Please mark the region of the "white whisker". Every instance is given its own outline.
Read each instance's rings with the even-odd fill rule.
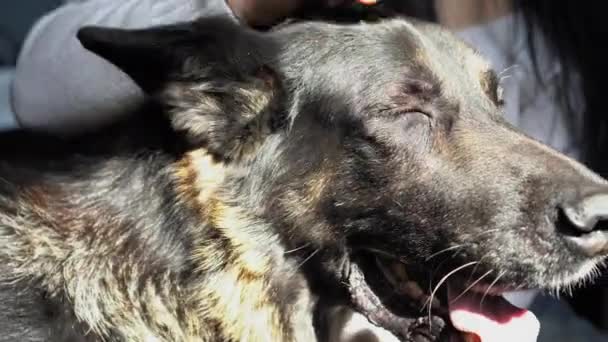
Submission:
[[[453,303],[459,299],[465,294],[469,291],[482,280],[491,273],[494,271],[492,270],[490,270],[483,275],[479,277],[476,281],[470,284],[464,291],[451,301],[451,303]]]
[[[492,252],[488,252],[480,259],[478,264],[475,266],[471,272],[471,276],[470,274],[468,281],[472,281],[471,280],[478,268],[482,263],[485,258],[489,256],[490,253],[492,253]]]
[[[512,75],[508,75],[504,76],[499,79],[499,83],[503,83],[506,80],[512,77]]]
[[[475,262],[470,262],[459,267],[453,270],[443,277],[438,283],[434,289],[431,293],[431,294],[425,305],[425,306],[428,305],[428,311],[429,325],[432,324],[431,314],[432,308],[432,302],[436,293],[441,286],[442,285],[446,282],[449,277],[461,270],[467,267],[469,267],[478,263],[478,261],[473,261]]]
[[[404,209],[404,205],[396,200],[397,199],[393,199],[393,202],[402,209]]]
[[[291,250],[285,251],[284,254],[289,254],[305,248],[309,246],[310,244],[311,243],[307,243],[299,247],[295,248]]]
[[[449,250],[453,250],[456,249],[457,251],[449,257],[446,258],[441,261],[433,270],[429,275],[429,283],[428,292],[431,293],[433,288],[433,281],[437,272],[445,263],[451,259],[453,259],[459,252],[460,251],[456,248],[452,248]],[[426,304],[422,306],[420,312],[424,311]],[[467,245],[460,245],[460,247],[464,247]],[[456,247],[458,246],[453,246]]]
[[[500,80],[501,77],[504,77],[504,75],[514,69],[519,67],[519,65],[515,64],[512,65],[508,67],[507,67],[500,72],[497,76]]]
[[[484,235],[496,232],[501,230],[498,228],[494,228],[496,229],[492,229],[486,230],[474,236],[474,239],[476,239],[483,236]]]
[[[462,244],[464,245],[457,245],[446,248],[440,251],[433,254],[425,259],[425,261],[428,261],[433,258],[446,252],[457,249],[465,247],[466,245]]]
[[[502,271],[496,278],[488,287],[484,293],[480,301],[480,309],[482,308],[483,302],[491,289],[500,279],[500,278],[506,274],[506,271]]]
[[[299,264],[294,268],[293,273],[294,274],[307,262],[322,249],[319,248],[314,251],[305,259]]]

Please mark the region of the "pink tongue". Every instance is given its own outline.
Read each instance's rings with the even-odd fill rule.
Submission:
[[[478,336],[482,342],[501,342],[505,341],[532,342],[537,341],[540,326],[539,322],[534,314],[524,309],[517,308],[511,304],[501,296],[485,296],[482,306],[480,304],[483,294],[476,293],[469,291],[455,301],[453,299],[461,293],[448,289],[449,306],[450,318],[455,328],[463,332],[472,333]]]

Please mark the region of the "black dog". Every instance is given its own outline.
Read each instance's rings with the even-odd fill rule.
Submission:
[[[433,341],[457,334],[448,317],[492,316],[512,309],[497,296],[511,289],[534,288],[557,291],[587,279],[606,253],[608,240],[597,221],[608,214],[608,185],[584,167],[518,132],[501,119],[502,102],[497,77],[481,57],[437,26],[394,19],[365,24],[293,23],[265,33],[251,31],[220,18],[143,30],[84,28],[78,35],[84,46],[124,70],[155,100],[122,122],[85,137],[65,141],[20,133],[0,138],[3,156],[0,166],[0,251],[1,341],[309,341],[326,339],[333,308],[346,307],[405,341]],[[489,295],[486,308],[476,311],[465,303],[481,293]],[[461,330],[472,330],[457,320],[452,324]]]

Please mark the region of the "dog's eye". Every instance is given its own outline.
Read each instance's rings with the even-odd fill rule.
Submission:
[[[390,116],[376,117],[367,122],[368,133],[372,136],[375,141],[395,147],[399,150],[403,149],[411,151],[425,152],[430,148],[431,144],[432,130],[433,124],[430,116],[422,112],[414,111],[401,111]]]
[[[504,106],[503,89],[499,83],[498,77],[496,75],[493,71],[487,71],[482,74],[481,81],[481,86],[483,90],[494,104],[498,106]]]
[[[498,85],[497,88],[496,93],[497,91],[497,104],[501,106],[504,105],[504,90],[502,86]]]
[[[416,111],[412,111],[403,114],[397,121],[400,133],[397,140],[402,146],[407,146],[409,150],[421,153],[428,151],[431,145],[431,141],[433,122],[431,116],[425,113]]]
[[[499,85],[497,85],[493,90],[492,94],[490,97],[493,103],[494,102],[497,106],[502,107],[504,104],[504,92],[503,88]]]
[[[369,122],[375,127],[383,127],[383,132],[392,132],[396,134],[402,134],[399,132],[415,130],[418,131],[423,130],[425,131],[429,129],[431,125],[431,119],[430,115],[417,111],[401,111],[389,116],[387,115],[381,117],[377,117]]]
[[[402,123],[402,127],[407,129],[411,128],[416,127],[422,124],[423,125],[428,126],[430,122],[430,116],[422,112],[414,111],[409,111],[411,112],[406,112],[400,115],[400,120],[398,120]]]

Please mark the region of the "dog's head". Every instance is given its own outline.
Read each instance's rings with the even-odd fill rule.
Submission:
[[[239,203],[275,225],[287,248],[309,252],[291,254],[306,260],[311,251],[322,250],[311,264],[335,274],[335,287],[347,284],[353,305],[376,323],[404,337],[410,333],[399,326],[427,315],[417,309],[426,302],[435,303],[424,286],[412,288],[411,279],[432,281],[433,289],[447,280],[452,318],[459,329],[469,330],[471,317],[496,319],[487,310],[506,310],[507,305],[494,297],[484,309],[476,309],[466,302],[480,292],[492,295],[519,288],[559,289],[573,286],[588,278],[608,251],[608,234],[601,220],[608,215],[608,184],[583,166],[515,130],[501,116],[503,106],[498,76],[480,56],[447,32],[433,25],[395,20],[347,25],[320,23],[294,23],[266,33],[253,32],[221,19],[208,19],[192,23],[140,30],[85,28],[78,35],[84,46],[118,66],[165,106],[176,130],[183,133],[192,148],[203,148],[219,160],[240,170],[229,180]],[[394,291],[416,303],[415,308],[395,304]],[[441,309],[433,308],[431,321],[441,315]],[[325,262],[328,254],[341,263]],[[409,275],[397,264],[410,266]]]

